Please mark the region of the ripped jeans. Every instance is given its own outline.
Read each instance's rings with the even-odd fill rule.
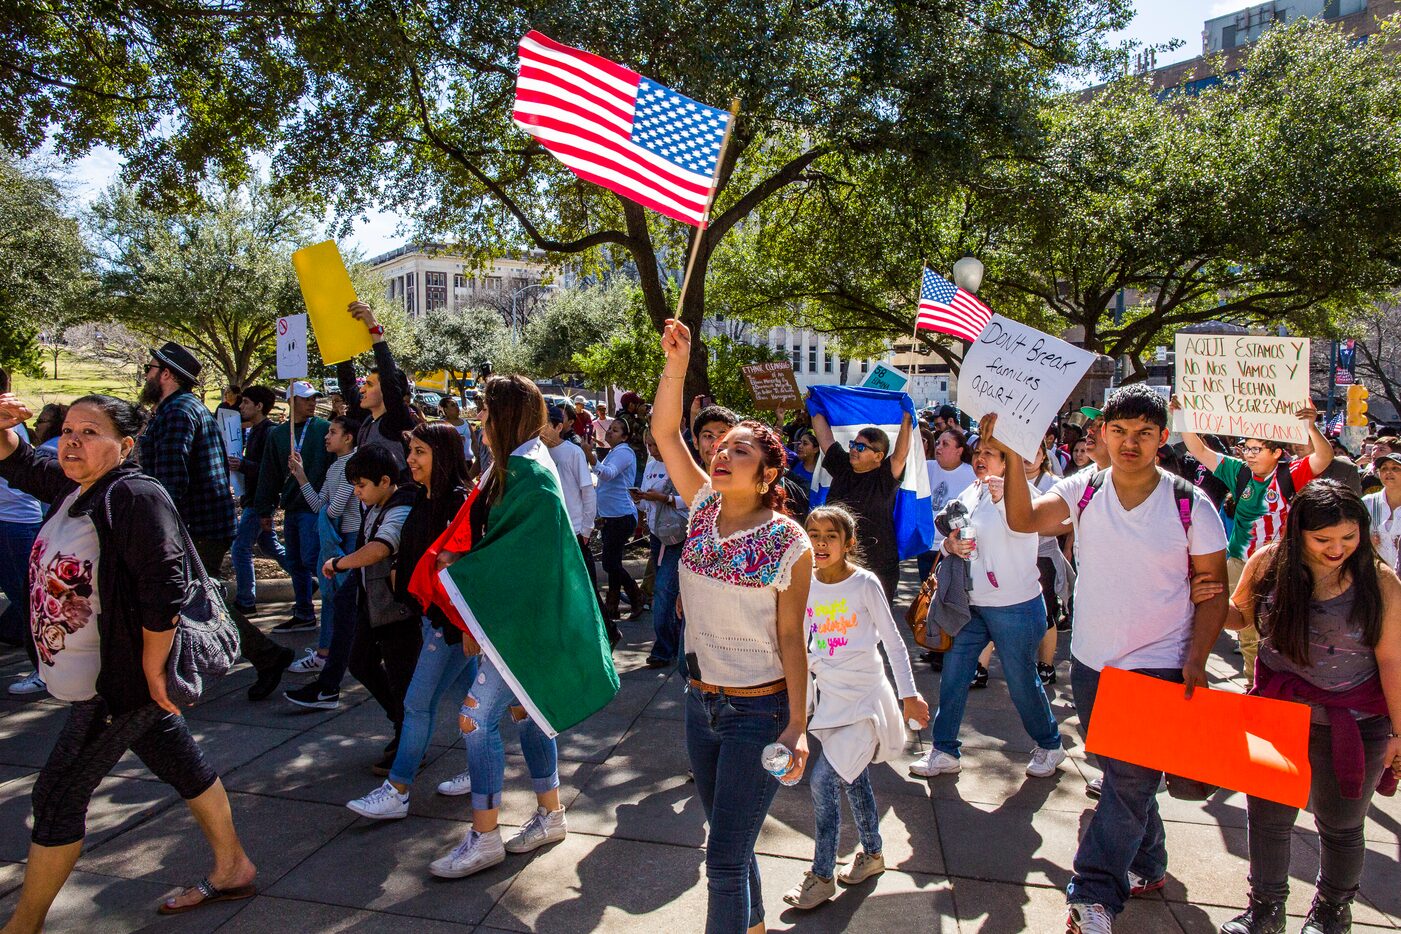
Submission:
[[[463,733],[472,785],[471,802],[473,810],[499,809],[504,782],[505,754],[500,725],[501,718],[516,701],[512,690],[490,659],[483,656],[468,698],[463,703],[460,713],[472,719],[477,728]],[[512,711],[535,794],[543,794],[559,786],[556,741],[545,734],[528,716],[517,718],[517,711]]]

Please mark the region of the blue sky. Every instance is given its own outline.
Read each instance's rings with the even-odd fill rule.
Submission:
[[[1136,14],[1128,29],[1113,37],[1133,39],[1146,44],[1166,43],[1174,39],[1183,40],[1183,46],[1174,52],[1160,54],[1158,61],[1160,66],[1194,57],[1201,52],[1201,26],[1207,19],[1251,6],[1260,0],[1138,0]],[[85,204],[110,183],[121,166],[115,152],[101,148],[65,169],[75,199]],[[365,221],[358,224],[349,240],[367,257],[390,250],[403,242],[404,236],[396,231],[401,219],[392,212],[375,212]]]

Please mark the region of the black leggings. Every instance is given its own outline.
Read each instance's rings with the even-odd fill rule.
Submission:
[[[205,793],[218,778],[192,737],[184,718],[172,714],[152,703],[124,714],[108,717],[106,702],[99,698],[72,704],[66,723],[31,792],[34,821],[31,842],[45,847],[61,847],[84,839],[86,814],[93,791],[129,748],[160,779],[173,787],[187,801]]]
[[[610,587],[625,587],[627,583],[634,583],[623,566],[623,556],[625,547],[637,525],[636,516],[618,516],[616,517],[604,517],[602,521],[602,567],[607,576],[607,582]]]
[[[359,610],[348,661],[350,673],[365,686],[384,710],[398,737],[404,718],[404,702],[422,647],[422,625],[420,617],[376,627],[370,625],[368,612],[362,605]],[[454,650],[460,651],[460,646],[452,646]]]
[[[1054,560],[1046,556],[1039,556],[1037,560],[1040,582],[1046,609],[1047,625],[1048,630],[1054,628],[1055,622],[1059,615],[1060,609],[1059,600],[1056,589],[1056,570]]]

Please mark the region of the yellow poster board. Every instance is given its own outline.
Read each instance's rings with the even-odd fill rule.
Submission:
[[[333,365],[372,349],[372,338],[365,325],[351,316],[346,307],[358,299],[335,241],[326,241],[294,251],[292,259],[324,365]]]
[[[424,375],[418,375],[415,381],[416,389],[433,391],[444,393],[448,391],[449,385],[449,377],[446,371],[440,370]]]

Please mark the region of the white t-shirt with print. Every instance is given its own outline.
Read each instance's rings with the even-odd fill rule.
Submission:
[[[1226,551],[1226,536],[1218,513],[1208,497],[1194,486],[1190,530],[1185,536],[1170,476],[1161,470],[1158,487],[1134,510],[1125,510],[1114,487],[1112,466],[1082,515],[1078,507],[1094,471],[1084,471],[1057,483],[1051,490],[1068,504],[1076,536],[1078,567],[1071,652],[1080,662],[1097,671],[1107,666],[1122,668],[1176,668],[1183,664],[1192,633],[1194,607],[1191,601],[1188,576],[1188,555],[1205,555]]]
[[[953,470],[946,470],[939,465],[937,460],[926,460],[926,465],[929,481],[933,514],[937,515],[948,502],[958,497],[976,478],[971,464],[961,463]],[[931,549],[937,551],[942,545],[944,538],[936,529]]]
[[[96,582],[99,553],[98,535],[90,515],[70,516],[68,512],[80,491],[76,490],[54,509],[48,522],[42,527],[31,552],[29,570],[31,629],[38,656],[39,670],[52,697],[71,702],[90,700],[96,695],[96,682],[100,668],[100,639],[97,622],[100,608]]]

